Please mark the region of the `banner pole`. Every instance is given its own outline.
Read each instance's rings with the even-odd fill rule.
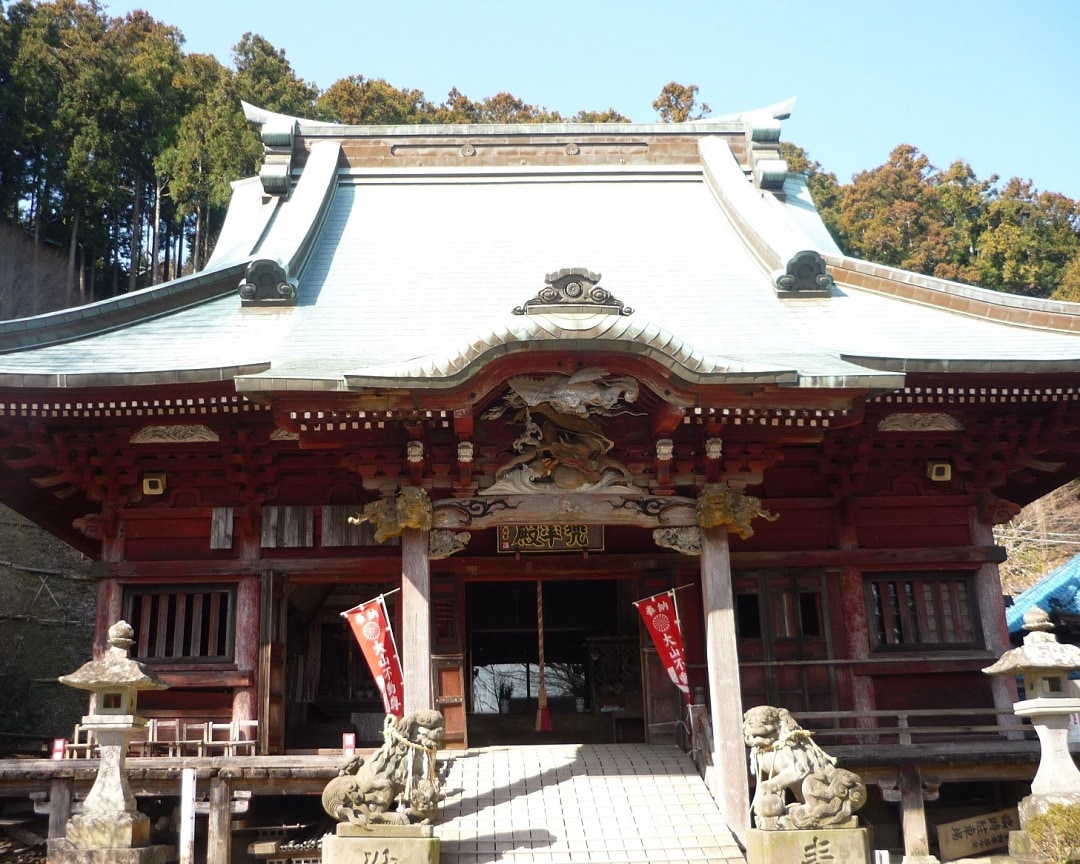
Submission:
[[[366,600],[347,610],[339,613],[342,617],[346,617],[351,613],[370,603],[378,600],[380,601],[384,598],[400,591],[400,587],[381,593],[367,601]]]

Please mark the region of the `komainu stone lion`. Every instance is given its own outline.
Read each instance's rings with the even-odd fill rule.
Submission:
[[[383,728],[384,744],[369,758],[353,757],[325,787],[321,796],[324,810],[338,821],[369,827],[380,824],[404,825],[414,821],[428,823],[434,818],[442,798],[436,767],[436,752],[442,745],[445,731],[443,715],[438,711],[426,710],[408,714],[400,718],[388,714]]]
[[[751,751],[751,770],[758,777],[752,806],[756,826],[764,830],[809,829],[845,826],[866,800],[866,788],[858,774],[836,767],[834,758],[824,752],[786,709],[759,705],[744,713],[743,738]],[[790,791],[795,800],[789,801],[786,794]]]

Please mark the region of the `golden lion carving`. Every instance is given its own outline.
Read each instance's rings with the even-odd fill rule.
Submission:
[[[390,538],[400,536],[407,527],[423,531],[430,531],[432,527],[432,508],[429,498],[423,489],[415,487],[405,487],[391,500],[382,499],[367,504],[361,513],[348,518],[349,524],[360,524],[369,521],[375,528],[374,538],[379,544]]]
[[[759,705],[744,714],[743,739],[751,751],[751,768],[757,779],[752,806],[756,827],[764,830],[809,829],[847,826],[852,816],[866,801],[866,786],[857,774],[836,767],[834,758],[824,752],[786,709]],[[794,797],[794,801],[787,800],[788,791]]]

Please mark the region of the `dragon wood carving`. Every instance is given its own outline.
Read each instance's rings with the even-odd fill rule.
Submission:
[[[512,390],[503,401],[485,414],[485,419],[499,419],[509,410],[514,412],[513,422],[524,424],[524,430],[513,443],[516,455],[497,470],[495,483],[484,494],[506,494],[551,491],[631,491],[632,474],[625,466],[608,455],[615,443],[605,436],[596,417],[629,412],[627,404],[636,400],[639,392],[637,382],[627,376],[603,381],[607,373],[600,369],[584,369],[572,375],[552,375],[542,379],[516,375],[507,381]]]

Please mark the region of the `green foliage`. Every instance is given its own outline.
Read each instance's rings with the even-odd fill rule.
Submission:
[[[1079,295],[1080,287],[1080,204],[1061,194],[1035,191],[1031,183],[1014,177],[998,190],[996,176],[980,181],[967,163],[958,160],[942,172],[913,146],[905,144],[894,149],[885,164],[856,175],[849,186],[810,185],[815,197],[824,192],[818,207],[845,252],[875,262],[1010,293],[1062,299]]]
[[[571,118],[571,122],[580,123],[628,123],[633,121],[613,108],[609,108],[604,111],[591,111],[583,110],[578,112]]]
[[[1053,864],[1066,864],[1080,860],[1080,805],[1069,805],[1054,803],[1049,806],[1046,811],[1028,819],[1024,827],[1031,840],[1034,851],[1047,858]]]
[[[476,101],[455,88],[437,105],[420,91],[357,74],[339,80],[324,91],[296,75],[284,52],[256,33],[245,33],[233,48],[234,72],[209,56],[183,54],[183,34],[141,11],[111,19],[97,0],[20,0],[0,7],[0,220],[20,223],[39,254],[47,245],[66,250],[66,302],[101,298],[161,278],[157,243],[196,268],[206,259],[235,179],[255,173],[262,150],[255,128],[243,118],[240,99],[279,113],[354,124],[563,123],[562,114],[503,91]],[[1015,177],[1000,187],[996,175],[981,181],[962,160],[940,171],[912,145],[897,146],[885,163],[842,184],[799,147],[785,142],[780,147],[792,170],[804,173],[821,217],[845,253],[918,272],[1018,294],[1080,301],[1080,204],[1061,194],[1035,190],[1029,182]],[[653,105],[663,123],[697,121],[711,113],[694,84],[666,83]],[[629,118],[610,108],[578,111],[570,120],[580,123],[629,122]],[[80,297],[78,270],[94,287]]]
[[[699,88],[695,85],[683,85],[673,81],[663,87],[659,96],[652,104],[653,109],[658,112],[661,122],[668,123],[676,123],[699,120],[711,113],[710,107],[705,103],[698,104],[697,99]]]
[[[233,59],[236,69],[236,87],[241,98],[264,109],[293,116],[308,117],[313,115],[318,92],[316,86],[299,78],[288,61],[284,50],[276,48],[262,36],[249,32],[244,34],[233,49]]]
[[[787,162],[789,171],[806,175],[809,190],[820,215],[832,235],[838,239],[841,235],[839,220],[840,208],[843,197],[843,190],[834,173],[823,171],[819,162],[810,159],[809,154],[802,148],[788,142],[780,142],[780,154]]]
[[[423,122],[432,109],[425,99],[422,91],[395,88],[383,79],[365,79],[361,74],[338,80],[320,95],[316,107],[320,117],[347,124],[409,124]]]

